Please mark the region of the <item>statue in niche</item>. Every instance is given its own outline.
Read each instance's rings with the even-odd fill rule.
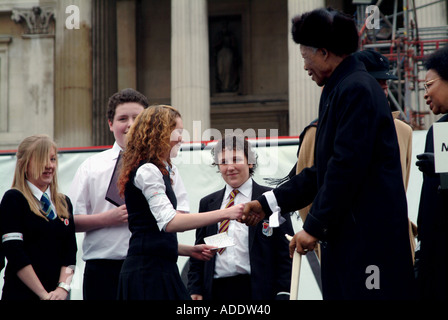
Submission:
[[[238,92],[239,84],[240,79],[239,74],[239,62],[237,40],[234,34],[229,29],[229,23],[226,19],[222,24],[222,28],[216,35],[213,47],[215,55],[216,77],[216,91],[221,93],[226,92]]]

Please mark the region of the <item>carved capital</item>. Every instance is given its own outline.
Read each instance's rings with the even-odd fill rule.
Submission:
[[[44,7],[34,6],[36,7],[26,9],[20,8],[13,8],[12,13],[11,19],[17,23],[21,23],[25,22],[26,28],[25,35],[49,35],[50,31],[49,29],[51,20],[54,19],[54,7]]]

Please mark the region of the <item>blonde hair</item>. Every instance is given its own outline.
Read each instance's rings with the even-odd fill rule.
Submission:
[[[22,193],[26,199],[32,212],[46,220],[48,220],[41,209],[40,202],[33,194],[26,181],[28,175],[37,180],[44,171],[49,161],[50,152],[54,149],[56,156],[56,169],[51,183],[50,184],[51,200],[55,207],[59,218],[69,218],[68,205],[64,195],[58,192],[57,173],[57,145],[46,135],[34,135],[24,139],[20,144],[16,155],[17,159],[12,187]],[[34,164],[32,172],[28,172],[28,168],[31,160]]]
[[[144,162],[151,162],[159,168],[163,175],[170,175],[165,167],[166,161],[170,167],[171,162],[168,156],[171,149],[170,140],[172,131],[176,128],[176,119],[182,117],[176,108],[166,105],[154,105],[142,111],[135,120],[127,135],[127,141],[126,148],[122,156],[122,166],[118,183],[120,193],[123,197],[125,188],[129,180],[131,172]]]

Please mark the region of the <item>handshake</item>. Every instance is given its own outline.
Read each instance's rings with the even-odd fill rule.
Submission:
[[[248,226],[254,226],[264,219],[266,214],[265,213],[259,201],[255,200],[254,200],[245,204],[241,218],[237,219],[238,222],[246,224]]]
[[[301,230],[293,236],[290,241],[289,248],[290,257],[292,258],[295,250],[300,254],[307,254],[307,252],[313,250],[317,245],[318,239],[305,231],[306,230]],[[236,220],[241,223],[244,223],[248,226],[254,226],[264,219],[266,215],[259,201],[254,200],[245,204],[241,218]]]
[[[223,215],[222,219],[235,220],[248,226],[254,226],[264,219],[265,214],[259,201],[256,200],[243,204],[234,205],[222,210]]]

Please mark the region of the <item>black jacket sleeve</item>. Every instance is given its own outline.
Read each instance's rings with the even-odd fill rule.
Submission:
[[[313,202],[318,190],[317,183],[316,169],[314,166],[310,168],[306,168],[299,174],[294,176],[288,181],[283,184],[279,187],[273,190],[273,192],[277,200],[278,205],[281,209],[281,214],[288,214],[293,211],[300,210]],[[257,199],[262,206],[265,213],[269,216],[272,213],[264,195]]]
[[[70,216],[68,220],[68,231],[66,232],[65,241],[66,242],[65,246],[66,250],[64,251],[64,255],[62,263],[63,266],[72,266],[76,265],[77,241],[76,243],[75,227],[73,215],[73,208],[70,200],[66,195],[66,199],[68,207],[68,211]]]
[[[16,271],[18,271],[31,263],[31,262],[24,249],[23,240],[6,240],[7,236],[11,234],[21,234],[23,239],[23,213],[30,211],[29,206],[25,198],[20,191],[12,189],[6,192],[0,205],[0,231],[2,238],[2,248],[7,259],[9,267]]]

